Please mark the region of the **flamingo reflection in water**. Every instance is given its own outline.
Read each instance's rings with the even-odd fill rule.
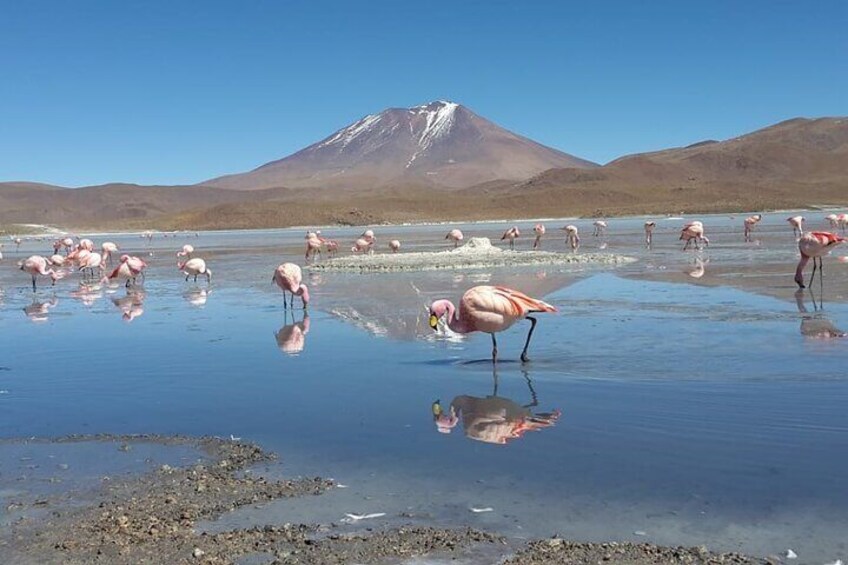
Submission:
[[[196,287],[185,291],[182,296],[190,305],[197,307],[202,307],[207,303],[208,297],[212,292],[212,289]]]
[[[804,298],[804,290],[800,289],[795,292],[796,304],[799,312],[802,316],[800,328],[800,332],[804,337],[814,339],[825,340],[848,337],[848,333],[841,330],[836,327],[833,322],[824,316],[822,298],[817,302],[812,290],[809,290],[814,312],[810,314],[806,306]]]
[[[457,425],[461,419],[466,437],[481,442],[504,445],[510,441],[521,437],[528,431],[538,431],[554,426],[562,413],[558,409],[551,412],[534,413],[530,410],[538,405],[537,396],[527,372],[522,371],[530,392],[531,402],[525,405],[521,405],[510,399],[498,396],[498,379],[497,370],[493,369],[493,394],[483,398],[466,395],[460,395],[453,399],[446,412],[438,399],[432,406],[432,411],[437,430],[441,433],[449,434]]]
[[[288,355],[297,355],[302,352],[305,346],[306,335],[308,334],[310,326],[310,319],[308,314],[304,313],[302,320],[296,323],[293,310],[291,313],[291,324],[288,323],[288,314],[284,311],[284,325],[275,333],[275,337],[279,350]]]
[[[49,315],[49,310],[56,307],[58,304],[58,299],[54,296],[46,301],[39,301],[34,298],[31,304],[23,308],[25,315],[33,322],[44,322],[48,321]]]
[[[137,289],[128,289],[127,293],[124,297],[111,299],[113,303],[122,313],[122,319],[128,323],[141,316],[144,312],[143,304],[146,294],[143,290]]]

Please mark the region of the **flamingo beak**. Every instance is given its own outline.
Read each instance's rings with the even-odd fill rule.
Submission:
[[[436,400],[432,405],[432,412],[434,416],[434,417],[438,418],[442,413],[442,408],[440,404],[440,400]]]
[[[429,323],[430,327],[434,330],[437,330],[438,326],[438,322],[439,318],[435,315],[431,314],[429,319]]]

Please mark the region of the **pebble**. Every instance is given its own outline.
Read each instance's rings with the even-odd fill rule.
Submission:
[[[798,557],[796,553],[791,549],[787,549],[785,553],[785,557],[788,559],[795,559]]]
[[[204,551],[199,548],[194,548],[192,554],[194,558],[198,558],[202,557],[205,553]]]

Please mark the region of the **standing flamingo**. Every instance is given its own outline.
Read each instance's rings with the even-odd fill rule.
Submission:
[[[456,248],[462,240],[463,240],[464,236],[462,231],[458,229],[451,229],[445,237],[446,241],[447,239],[453,240],[454,244],[454,248]]]
[[[509,240],[510,249],[514,250],[515,243],[515,239],[520,236],[520,229],[516,226],[512,226],[507,230],[503,233],[501,240]]]
[[[751,241],[751,237],[754,229],[759,222],[761,221],[762,217],[760,214],[756,214],[745,218],[744,223],[744,238],[746,242]]]
[[[95,277],[95,270],[100,270],[102,275],[103,267],[103,263],[101,254],[94,252],[89,252],[79,259],[79,272],[80,270],[85,278],[86,270],[91,277]]]
[[[364,239],[373,245],[374,242],[376,241],[374,231],[370,229],[369,229],[365,231],[360,235],[360,238]]]
[[[396,240],[391,240],[389,243],[389,247],[392,252],[396,253],[400,250],[401,246],[401,245],[400,241],[395,239]]]
[[[802,216],[798,215],[787,218],[787,220],[793,228],[793,234],[797,236],[803,235],[803,225],[806,219]]]
[[[646,247],[652,247],[652,235],[654,230],[657,225],[655,221],[646,221],[644,224],[645,237],[645,241]]]
[[[541,240],[546,231],[545,225],[540,223],[539,223],[534,226],[533,230],[536,236],[533,245],[533,250],[541,249]]]
[[[351,249],[351,251],[355,253],[366,252],[366,251],[370,253],[373,252],[372,245],[374,244],[363,238],[358,238]]]
[[[65,263],[66,259],[63,255],[55,254],[48,258],[48,262],[51,266],[62,267]]]
[[[701,242],[709,246],[709,239],[704,234],[704,227],[702,222],[698,221],[692,221],[683,226],[679,240],[685,240],[684,251],[688,248],[693,241],[695,242],[695,248],[700,249]]]
[[[831,229],[836,229],[840,226],[839,217],[836,213],[832,213],[825,216],[825,219],[828,223]]]
[[[94,242],[90,239],[84,238],[79,240],[78,247],[87,251],[92,252],[94,249]]]
[[[593,222],[594,230],[592,235],[596,237],[605,235],[607,227],[607,223],[602,220],[597,220]]]
[[[119,247],[115,243],[106,241],[102,243],[101,248],[101,254],[105,263],[107,260],[111,266],[112,262],[112,255],[119,252]]]
[[[810,279],[810,286],[815,276],[816,268],[816,258],[818,258],[818,266],[820,273],[820,282],[823,286],[823,270],[822,257],[829,254],[832,249],[847,239],[829,232],[808,232],[800,237],[798,245],[801,257],[796,269],[795,281],[801,289],[805,288],[803,276],[803,270],[811,257],[813,260],[813,272]]]
[[[327,251],[331,256],[335,256],[338,251],[339,245],[337,241],[329,239],[324,240]]]
[[[302,283],[302,272],[300,267],[293,263],[285,263],[278,266],[271,280],[280,287],[283,292],[283,298],[284,308],[286,308],[286,291],[292,294],[290,304],[293,309],[294,296],[296,295],[301,297],[304,309],[306,309],[310,300],[308,289],[306,285]]]
[[[463,334],[479,331],[491,334],[493,347],[492,354],[493,363],[497,362],[498,349],[495,334],[505,330],[518,321],[526,318],[532,323],[520,358],[524,363],[529,360],[527,354],[530,342],[537,320],[528,314],[547,312],[557,312],[556,308],[540,300],[528,296],[516,290],[497,286],[476,286],[465,292],[461,298],[458,312],[450,300],[439,300],[431,303],[429,325],[436,331],[440,319],[447,314],[447,324],[452,331]]]
[[[846,226],[848,226],[848,214],[844,213],[842,213],[837,216],[837,222],[842,232],[844,233],[846,229]]]
[[[20,268],[23,271],[31,275],[33,292],[36,292],[36,280],[37,276],[49,276],[51,279],[53,284],[63,276],[52,269],[47,269],[48,261],[44,257],[36,255],[31,256],[21,263]]]
[[[211,269],[208,268],[205,261],[201,258],[192,258],[187,261],[180,263],[179,261],[177,264],[178,269],[182,271],[185,276],[186,283],[191,275],[194,277],[194,282],[197,282],[197,275],[205,275],[207,279],[207,283],[211,283],[212,273]]]
[[[127,288],[131,284],[135,285],[139,275],[144,279],[144,270],[148,265],[138,257],[126,255],[121,256],[119,265],[107,276],[103,277],[101,281],[105,284],[113,280],[124,280]]]
[[[580,240],[577,227],[573,225],[568,225],[560,229],[566,231],[566,242],[571,248],[572,252],[576,252],[579,248],[580,244]]]

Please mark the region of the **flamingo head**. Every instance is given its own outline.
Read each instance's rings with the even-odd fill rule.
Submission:
[[[445,413],[440,403],[440,400],[436,400],[432,405],[432,411],[437,430],[441,433],[449,434],[457,424],[458,420],[455,409],[451,405],[449,412]]]
[[[429,308],[429,325],[434,331],[438,329],[439,320],[443,318],[447,314],[452,312],[454,308],[451,302],[447,300],[438,300],[433,302]]]

